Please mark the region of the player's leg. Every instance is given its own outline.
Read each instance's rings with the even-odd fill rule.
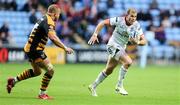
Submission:
[[[35,63],[31,62],[31,64],[33,68],[34,69],[28,69],[24,71],[15,77],[12,77],[8,78],[7,85],[7,89],[8,93],[10,93],[12,89],[15,85],[16,83],[21,81],[24,80],[34,77],[39,76],[41,74],[41,70]]]
[[[124,89],[123,82],[125,78],[125,76],[127,73],[128,68],[130,67],[132,63],[132,59],[125,53],[120,57],[120,61],[122,62],[122,65],[119,72],[118,82],[116,88],[116,92],[120,93],[121,94],[126,95],[129,93]]]
[[[111,57],[109,57],[107,62],[106,67],[102,72],[100,72],[95,81],[90,85],[89,86],[89,87],[90,92],[91,90],[92,96],[97,96],[96,91],[96,87],[103,81],[104,81],[105,78],[112,73],[115,67],[117,66],[118,62],[118,61]]]
[[[24,71],[16,77],[15,78],[15,82],[18,82],[29,78],[39,76],[41,73],[42,72],[40,68],[36,63],[32,62],[31,63],[31,67],[32,65],[33,69],[29,69]]]
[[[41,61],[36,63],[38,66],[45,70],[45,73],[42,79],[40,90],[39,94],[39,98],[42,99],[48,99],[52,98],[50,97],[46,94],[46,91],[51,79],[52,79],[54,73],[53,66],[50,62],[48,58],[45,59]]]
[[[118,65],[118,61],[111,57],[109,57],[106,65],[105,69],[101,72],[100,73],[96,79],[93,84],[95,85],[92,85],[96,88],[103,80],[113,72],[114,68]]]

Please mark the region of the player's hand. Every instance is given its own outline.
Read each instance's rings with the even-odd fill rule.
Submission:
[[[129,40],[130,40],[131,43],[135,44],[139,44],[139,39],[138,35],[134,35],[132,36],[131,36]]]
[[[130,39],[130,42],[133,44],[139,44],[139,38],[137,37],[133,38],[132,36]]]
[[[97,43],[99,43],[99,41],[96,33],[96,35],[94,34],[93,34],[88,42],[89,45],[93,45],[97,40]]]
[[[66,47],[65,50],[67,54],[71,54],[74,53],[73,49],[68,47]]]

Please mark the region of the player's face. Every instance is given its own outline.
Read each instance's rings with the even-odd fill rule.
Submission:
[[[55,20],[56,22],[59,18],[60,14],[60,9],[55,15]]]
[[[137,15],[138,14],[132,13],[131,13],[127,15],[127,22],[131,25],[136,21]]]

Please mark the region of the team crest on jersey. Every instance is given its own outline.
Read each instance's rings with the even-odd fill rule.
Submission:
[[[131,27],[130,30],[130,32],[133,32],[135,30],[134,27]]]
[[[122,32],[124,33],[124,35],[128,36],[129,33],[126,31]]]

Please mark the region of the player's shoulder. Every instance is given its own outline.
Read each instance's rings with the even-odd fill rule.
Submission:
[[[117,17],[118,21],[125,21],[125,17],[121,16]]]
[[[45,16],[46,18],[47,24],[50,25],[55,26],[55,24],[51,17],[50,16],[46,14]]]
[[[125,17],[121,16],[119,16],[118,19],[119,22],[125,22]]]
[[[117,17],[110,17],[109,19],[118,21],[123,20],[123,17],[115,16]]]
[[[140,27],[140,23],[136,20],[133,25],[135,27],[141,28]]]

